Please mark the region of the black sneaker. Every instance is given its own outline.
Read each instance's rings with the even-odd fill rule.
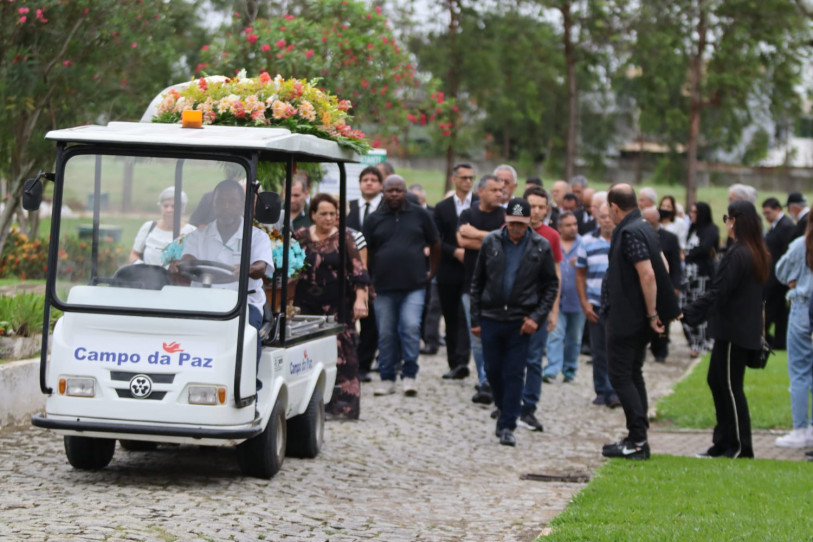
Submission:
[[[499,441],[501,445],[510,446],[516,446],[516,440],[511,429],[507,428],[503,428],[499,433]]]
[[[518,424],[532,431],[544,432],[543,425],[537,420],[533,414],[529,413],[522,415],[519,419]]]
[[[500,409],[498,408],[496,408],[491,412],[490,417],[493,419],[497,419],[500,417],[501,413]]]
[[[488,386],[484,385],[473,395],[471,400],[475,403],[487,405],[493,403],[493,397]]]
[[[609,458],[619,458],[639,460],[645,460],[650,458],[650,447],[646,441],[636,444],[626,439],[621,442],[606,446],[602,450],[602,456]]]
[[[809,451],[805,453],[806,458],[810,461],[813,461],[813,451]]]
[[[725,451],[721,449],[714,445],[705,451],[697,453],[694,457],[701,458],[712,458],[721,457],[725,455]]]

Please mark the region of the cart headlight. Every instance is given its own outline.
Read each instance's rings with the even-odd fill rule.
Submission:
[[[69,377],[61,379],[60,378],[59,385],[60,392],[67,396],[84,397],[95,397],[95,382],[93,378],[83,378]]]
[[[211,405],[223,404],[225,400],[226,391],[225,387],[211,386],[189,386],[188,391],[188,401],[190,404]]]

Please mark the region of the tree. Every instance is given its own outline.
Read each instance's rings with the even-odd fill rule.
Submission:
[[[655,131],[674,148],[684,142],[687,155],[686,168],[687,206],[696,201],[696,182],[698,158],[701,149],[731,149],[742,141],[744,128],[753,124],[757,113],[765,112],[776,120],[786,119],[799,109],[799,98],[794,88],[798,81],[810,28],[793,0],[767,0],[757,3],[746,0],[677,0],[670,3],[641,3],[635,25],[636,39],[628,67],[638,72],[640,81],[631,87],[641,110],[641,125]]]
[[[139,117],[155,93],[176,81],[176,69],[183,64],[179,61],[187,51],[193,51],[186,58],[192,62],[200,45],[196,40],[206,37],[198,25],[196,5],[188,2],[137,1],[43,0],[34,7],[25,2],[2,2],[0,8],[0,174],[7,181],[8,195],[5,207],[0,217],[0,251],[5,242],[10,225],[18,209],[24,180],[33,176],[38,169],[50,169],[53,162],[54,145],[44,140],[45,131],[85,123]],[[36,213],[32,213],[32,218],[23,228],[36,235]]]
[[[369,8],[360,0],[321,0],[293,2],[267,7],[266,11],[251,8],[237,9],[218,35],[223,36],[202,47],[202,61],[197,67],[196,73],[232,75],[244,68],[250,76],[264,71],[272,75],[319,80],[319,85],[340,97],[352,100],[355,124],[374,123],[379,132],[395,131],[408,122],[408,115],[428,98],[425,85],[416,76],[416,69],[408,54],[396,40],[386,18],[379,7]]]

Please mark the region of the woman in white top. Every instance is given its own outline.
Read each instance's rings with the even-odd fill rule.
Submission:
[[[161,210],[161,218],[158,220],[145,222],[136,235],[133,247],[130,252],[130,263],[143,263],[151,265],[162,265],[162,253],[165,247],[173,241],[174,199],[174,187],[170,187],[163,190],[159,197],[158,205]],[[180,233],[184,235],[188,234],[196,229],[193,225],[185,224],[181,221]],[[182,214],[188,200],[187,195],[181,191]]]

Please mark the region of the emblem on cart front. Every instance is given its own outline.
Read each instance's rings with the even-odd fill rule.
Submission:
[[[146,398],[152,393],[152,381],[149,376],[142,374],[134,376],[130,381],[129,386],[132,397],[140,399]]]

